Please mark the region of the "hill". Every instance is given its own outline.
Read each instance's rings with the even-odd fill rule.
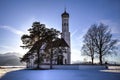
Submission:
[[[20,66],[25,65],[20,62],[20,54],[19,53],[11,52],[13,53],[9,52],[8,53],[2,54],[0,54],[0,66]]]

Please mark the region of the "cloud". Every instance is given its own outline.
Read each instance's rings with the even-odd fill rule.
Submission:
[[[81,56],[80,49],[75,49],[74,47],[71,51],[71,57],[72,55],[71,60],[72,62],[77,60],[82,61],[83,57]]]
[[[2,45],[0,45],[0,50],[1,52],[0,53],[10,52],[8,51],[12,52],[18,49],[16,48],[18,47],[14,48],[10,46]]]
[[[120,41],[118,41],[116,45],[117,46],[119,47],[120,45]]]
[[[1,54],[8,52],[12,52],[21,53],[19,54],[24,55],[27,51],[28,53],[28,49],[24,49],[19,46],[13,46],[15,47],[6,45],[0,45],[0,54],[3,53]],[[19,43],[18,45],[20,45]]]
[[[0,46],[0,48],[8,49],[12,49],[12,48],[8,46],[2,46],[4,45]]]
[[[71,37],[73,37],[78,31],[78,29],[77,29],[71,33]]]
[[[22,34],[23,36],[24,32],[16,29],[12,27],[8,26],[0,26],[0,28],[5,29],[11,31],[11,32],[21,36]]]
[[[78,29],[74,30],[71,34],[71,57],[72,55],[71,60],[73,64],[75,60],[76,61],[81,61],[79,62],[83,61],[84,56],[81,56],[81,48],[83,44],[83,37],[85,34],[87,30],[88,29],[83,29],[85,28],[81,29]],[[74,36],[74,37],[73,38],[73,36]]]

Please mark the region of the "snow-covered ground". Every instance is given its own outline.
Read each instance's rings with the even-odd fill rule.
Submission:
[[[6,73],[3,77],[2,76],[0,80],[120,80],[120,72],[117,72],[119,73],[108,71],[110,72],[105,72],[103,69],[101,72],[101,67],[99,70],[98,68],[92,69],[94,68],[90,69],[92,68],[88,69],[89,68],[85,69],[72,70],[68,69],[70,70],[65,70],[61,69],[60,71],[60,69],[56,70],[58,69],[50,70],[19,70],[13,71]]]
[[[0,79],[5,73],[18,70],[23,69],[26,67],[24,66],[0,66]]]

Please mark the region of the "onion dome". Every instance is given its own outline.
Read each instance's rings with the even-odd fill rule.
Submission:
[[[64,14],[63,12],[61,16],[64,17],[69,17],[69,13],[65,12],[67,11],[65,9]]]

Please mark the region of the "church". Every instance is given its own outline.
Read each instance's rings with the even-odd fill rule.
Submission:
[[[70,64],[71,62],[71,49],[70,38],[69,23],[69,13],[66,12],[66,10],[61,14],[62,24],[61,23],[62,27],[61,39],[65,39],[64,40],[67,44],[69,47],[70,48],[67,48],[65,52],[62,53],[62,55],[59,53],[57,53],[57,56],[53,56],[52,64],[62,65],[65,64]],[[31,68],[36,65],[35,64],[34,61],[35,63],[35,58],[37,57],[33,56],[31,57],[30,57],[28,62],[27,63],[27,67],[29,68]],[[50,64],[50,60],[49,60],[45,58],[42,63],[45,64]],[[33,26],[41,23],[37,22],[34,22],[36,23],[33,23]],[[41,24],[41,26],[46,26],[43,24]],[[55,52],[57,51],[52,51]]]

